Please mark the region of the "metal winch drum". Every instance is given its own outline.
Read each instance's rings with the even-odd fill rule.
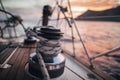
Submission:
[[[48,28],[41,28],[40,33],[41,31],[41,36],[50,40],[57,40],[61,38],[63,33],[61,33],[60,29],[56,29],[56,28],[52,26],[48,26]]]
[[[43,78],[42,71],[41,72],[40,67],[38,61],[36,53],[37,54],[41,54],[42,57],[45,63],[46,68],[49,74],[50,78],[55,78],[63,74],[65,65],[65,58],[62,54],[61,51],[60,38],[62,37],[62,33],[61,33],[60,29],[56,29],[55,27],[49,27],[45,28],[41,28],[40,31],[41,32],[41,36],[43,39],[38,42],[37,45],[36,52],[31,54],[29,59],[28,72],[32,75],[38,78],[42,78],[41,79]]]
[[[63,55],[61,54],[56,55],[58,56],[53,57],[51,61],[45,61],[45,64],[47,69],[50,76],[50,78],[54,78],[58,77],[63,74],[65,65],[65,59]],[[29,68],[29,73],[33,75],[38,78],[43,78],[42,72],[41,71],[39,67],[38,60],[36,54],[37,53],[33,53],[30,55]]]

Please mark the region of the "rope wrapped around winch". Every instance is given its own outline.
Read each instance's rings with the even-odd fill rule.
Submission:
[[[30,57],[29,66],[28,70],[29,74],[30,74],[34,77],[40,78],[42,80],[50,80],[50,78],[55,78],[63,74],[65,65],[65,58],[62,54],[58,54],[61,53],[62,50],[61,49],[60,40],[63,34],[60,30],[61,29],[58,29],[52,26],[46,26],[48,27],[44,27],[40,29],[39,33],[41,34],[37,35],[39,34],[35,34],[39,31],[35,31],[35,32],[30,29],[27,30],[26,33],[29,33],[38,39],[39,39],[39,42],[37,42],[36,52],[31,54]],[[52,70],[51,68],[52,66]]]

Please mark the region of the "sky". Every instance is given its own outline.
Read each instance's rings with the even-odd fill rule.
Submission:
[[[68,1],[70,1],[72,6],[73,7],[77,7],[76,10],[77,11],[81,10],[80,9],[80,7],[83,7],[81,9],[85,8],[88,9],[93,10],[100,11],[112,8],[113,7],[115,7],[120,4],[120,0],[64,0],[63,1],[63,5],[67,4]],[[14,5],[13,8],[14,6],[19,7],[20,5],[20,7],[24,6],[22,7],[26,6],[24,7],[30,7],[35,5],[42,6],[46,4],[50,4],[53,5],[57,2],[55,1],[59,1],[59,2],[63,0],[30,0],[29,1],[28,3],[28,0],[2,0],[5,5],[5,6]],[[77,9],[78,7],[79,9]]]
[[[63,0],[63,5],[62,3],[63,6],[68,6],[68,1],[72,2],[70,3],[72,7],[71,8],[73,12],[75,17],[82,14],[88,10],[98,11],[102,11],[116,7],[119,5],[120,5],[120,0]],[[38,8],[43,6],[47,4],[48,4],[54,7],[56,5],[56,1],[57,1],[61,2],[62,0],[29,0],[29,3],[28,0],[2,0],[5,6],[7,7],[16,8],[14,7],[19,8],[33,8],[33,6],[34,6]]]
[[[74,6],[84,7],[90,10],[98,11],[102,11],[108,9],[118,6],[120,4],[120,0],[75,0],[71,2],[71,5]]]
[[[70,0],[71,1],[72,10],[74,13],[74,17],[75,17],[84,13],[88,10],[97,11],[103,11],[109,9],[114,8],[120,5],[120,0]],[[67,2],[68,1],[70,1],[68,0],[66,0],[66,3],[63,5],[67,5]]]

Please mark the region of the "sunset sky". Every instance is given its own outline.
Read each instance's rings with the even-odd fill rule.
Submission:
[[[97,11],[101,11],[115,7],[119,5],[120,4],[120,0],[73,0],[71,3],[71,4],[74,8],[75,6],[84,7],[88,9]]]
[[[99,11],[104,11],[104,10],[113,8],[118,6],[119,4],[120,6],[120,0],[63,0],[63,4],[61,5],[65,6],[68,6],[67,3],[69,1],[71,2],[71,6],[73,7],[71,7],[73,12],[74,12],[74,16],[76,16],[82,14],[88,10]],[[55,6],[57,0],[29,0],[29,3],[28,0],[2,0],[4,4],[6,7],[10,7],[13,8],[11,7],[16,8],[30,8],[36,6],[34,7],[38,6],[36,7],[41,7],[47,4],[52,5],[50,6]],[[62,0],[58,0],[59,2]]]
[[[75,17],[81,14],[82,14],[88,10],[97,11],[103,11],[109,9],[114,8],[120,5],[120,0],[70,0],[71,2],[72,10],[74,13],[74,15]],[[66,4],[67,2],[69,0],[66,0]]]
[[[79,10],[80,8],[81,6],[83,8],[84,7],[91,10],[101,11],[107,9],[118,6],[120,4],[120,0],[63,0],[63,3],[64,5],[67,4],[67,1],[70,1],[73,8],[74,7],[79,7],[79,9],[76,10]],[[17,7],[19,6],[23,7],[21,6],[31,7],[29,6],[40,5],[38,6],[42,5],[40,6],[47,4],[51,4],[52,5],[56,3],[56,1],[60,1],[59,2],[62,0],[29,0],[29,2],[26,0],[2,0],[6,7],[7,6],[12,5],[13,7],[13,5]]]

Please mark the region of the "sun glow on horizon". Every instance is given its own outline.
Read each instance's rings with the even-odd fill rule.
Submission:
[[[70,2],[72,13],[73,11],[73,16],[75,17],[79,15],[81,15],[87,11],[89,10],[94,11],[103,11],[114,8],[115,7],[120,5],[120,0],[70,0],[71,4]],[[67,1],[68,0],[65,0],[65,1],[63,5],[68,7],[69,5]]]
[[[71,9],[73,13],[73,17],[75,18],[80,15],[81,15],[87,11],[88,9],[85,7],[73,6],[72,5]]]
[[[88,9],[84,7],[74,6],[71,8],[73,12],[84,12],[88,10]]]
[[[105,6],[103,7],[89,7],[89,10],[96,11],[102,11],[106,10],[111,9],[114,7],[112,6]]]
[[[109,9],[110,9],[119,5],[120,5],[120,0],[76,0],[71,2],[71,6],[73,7],[76,6],[74,7],[78,6],[76,7],[82,7],[86,8],[90,10],[97,11],[103,11]],[[77,9],[78,11],[80,10],[78,9]]]

